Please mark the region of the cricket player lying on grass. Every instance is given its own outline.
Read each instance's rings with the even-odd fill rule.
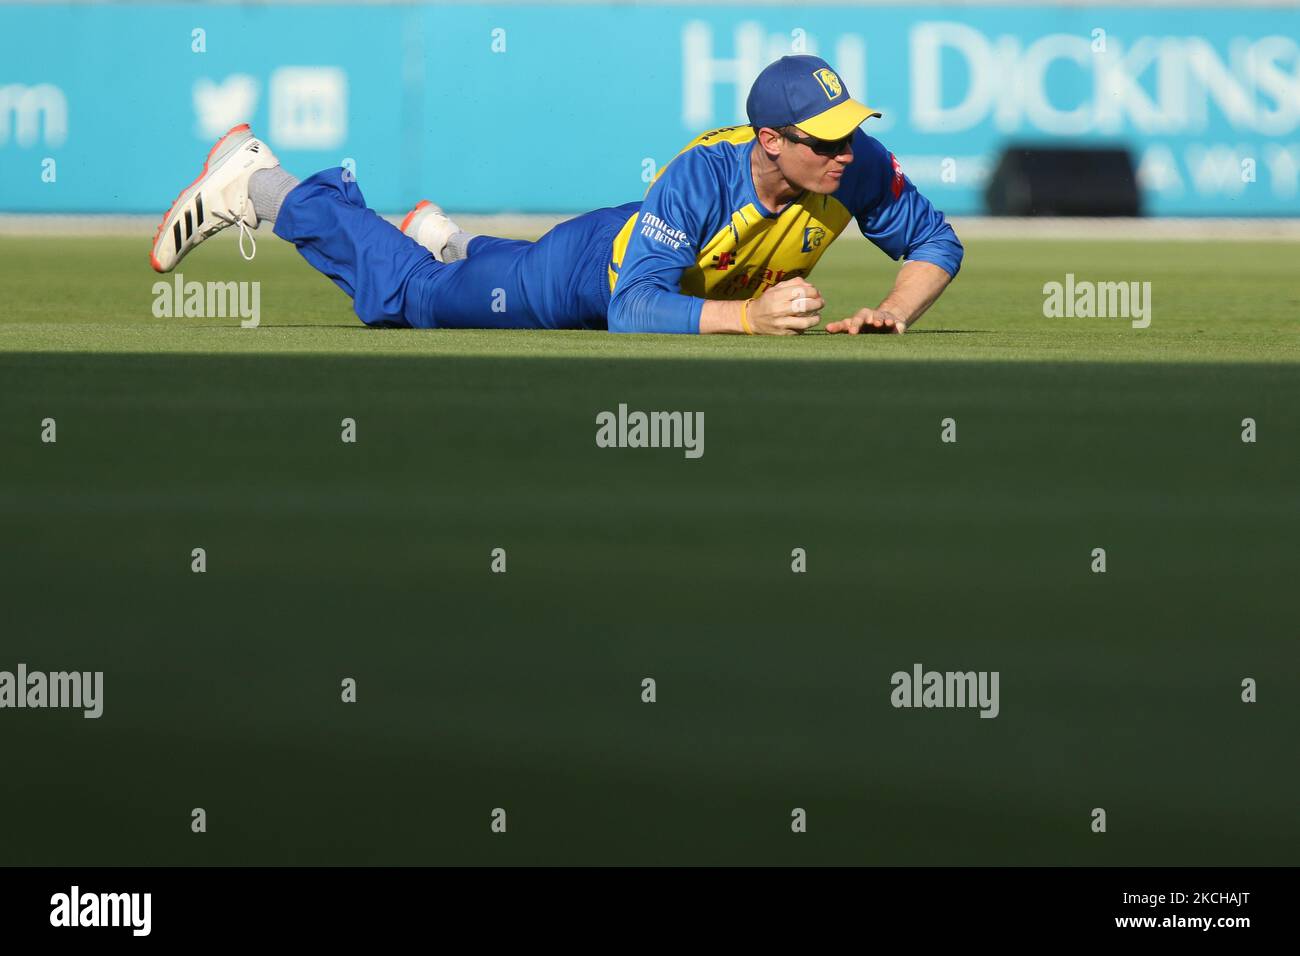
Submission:
[[[764,68],[748,94],[748,125],[713,130],[698,137],[661,170],[642,201],[590,212],[554,227],[536,242],[467,235],[432,203],[421,202],[398,229],[367,208],[357,184],[339,168],[322,171],[299,183],[245,125],[234,128],[213,147],[200,177],[177,198],[155,235],[151,264],[167,273],[201,241],[232,224],[240,229],[240,252],[247,258],[243,240],[263,221],[348,294],[361,321],[372,326],[435,328],[602,329],[618,332],[797,334],[818,324],[824,300],[806,278],[830,243],[854,220],[866,237],[893,259],[906,258],[885,301],[827,326],[829,333],[903,332],[925,312],[960,269],[964,249],[944,217],[907,179],[892,154],[858,127],[876,112],[850,98],[841,79],[822,59],[789,55]]]

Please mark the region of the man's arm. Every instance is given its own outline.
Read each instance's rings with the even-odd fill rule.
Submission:
[[[802,278],[789,279],[770,288],[756,299],[744,301],[711,301],[683,294],[678,290],[684,270],[694,264],[700,242],[719,226],[710,213],[716,213],[720,184],[706,154],[687,152],[673,160],[648,192],[622,258],[607,317],[610,332],[796,334],[818,324],[824,303],[818,291]]]
[[[643,201],[622,257],[608,312],[608,331],[694,334],[701,331],[703,300],[680,293],[681,274],[695,262],[700,243],[713,226],[709,198],[717,189],[715,173],[706,155],[692,149],[676,157],[653,183]]]
[[[892,292],[874,309],[864,307],[851,317],[827,324],[826,331],[830,333],[858,334],[862,332],[904,332],[933,304],[953,278],[945,269],[930,262],[916,260],[907,262],[899,269]]]
[[[907,259],[898,272],[892,291],[876,308],[862,308],[849,318],[828,324],[828,333],[902,332],[920,318],[958,273],[965,253],[961,243],[942,213],[906,177],[897,161],[879,142],[864,135],[854,144],[865,174],[858,198],[862,204],[856,216],[863,235],[893,259]]]

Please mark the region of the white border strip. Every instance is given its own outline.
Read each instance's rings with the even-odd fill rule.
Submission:
[[[356,5],[363,6],[574,6],[605,5],[639,7],[699,7],[699,0],[191,0],[189,5],[200,8],[210,6],[239,6],[243,7]],[[1131,10],[1146,8],[1218,8],[1228,10],[1240,8],[1286,8],[1300,10],[1300,0],[1138,0],[1134,2],[1123,0],[925,0],[926,5],[941,7],[1069,7],[1074,8],[1119,7]],[[907,0],[711,0],[710,7],[779,7],[792,8],[808,6],[869,7],[909,7]],[[176,0],[0,0],[0,6],[63,6],[67,5],[128,6],[148,6],[175,5]]]

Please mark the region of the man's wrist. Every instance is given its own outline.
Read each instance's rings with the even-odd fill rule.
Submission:
[[[752,330],[752,322],[746,314],[742,320],[742,312],[746,307],[747,300],[738,301],[732,300],[705,300],[702,307],[699,328],[700,334],[721,333],[746,334],[745,321],[749,321]]]

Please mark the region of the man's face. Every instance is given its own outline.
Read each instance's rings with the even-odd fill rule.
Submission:
[[[795,127],[787,127],[781,131],[773,130],[767,140],[778,152],[776,163],[786,180],[797,188],[821,194],[831,194],[839,188],[844,170],[853,161],[852,134],[835,144],[813,138]]]

